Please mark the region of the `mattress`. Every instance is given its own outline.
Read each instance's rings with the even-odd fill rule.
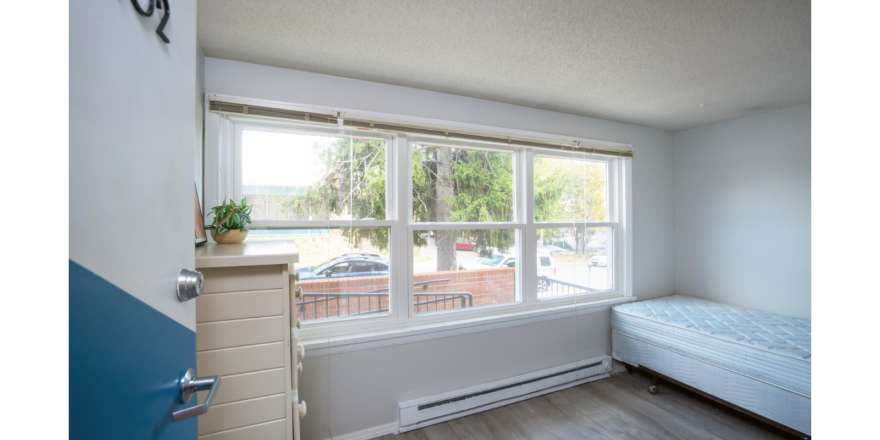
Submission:
[[[724,369],[805,397],[811,398],[811,320],[776,315],[680,295],[676,295],[647,301],[617,305],[612,310],[612,331]]]

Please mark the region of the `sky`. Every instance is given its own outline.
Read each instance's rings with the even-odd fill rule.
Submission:
[[[242,144],[242,179],[244,185],[307,186],[315,182],[321,177],[321,167],[312,147],[315,142],[327,144],[335,142],[336,138],[285,133],[254,131],[244,130]]]

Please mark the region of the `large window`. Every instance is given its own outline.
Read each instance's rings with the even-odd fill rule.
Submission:
[[[616,223],[609,223],[608,161],[586,159],[581,155],[560,155],[550,156],[535,154],[533,160],[534,183],[533,188],[534,219],[537,227],[537,249],[539,258],[547,258],[539,262],[535,272],[538,280],[538,300],[545,300],[574,295],[601,293],[614,289],[613,268],[613,240]]]
[[[392,269],[390,255],[391,229],[380,221],[386,220],[386,163],[387,157],[386,140],[357,137],[350,133],[322,133],[254,127],[241,129],[239,145],[240,195],[253,205],[254,227],[248,237],[248,241],[291,240],[296,242],[301,259],[295,268],[303,293],[294,306],[302,322],[331,321],[348,318],[387,316],[390,309],[391,288],[389,280]]]
[[[228,143],[230,162],[220,176],[220,195],[243,198],[254,206],[252,231],[247,240],[294,240],[301,255],[296,268],[304,295],[294,305],[307,333],[332,326],[338,334],[522,311],[628,295],[627,245],[631,242],[625,229],[625,159],[541,149],[344,129],[318,129],[303,123],[278,123],[243,117],[232,120],[232,141]]]

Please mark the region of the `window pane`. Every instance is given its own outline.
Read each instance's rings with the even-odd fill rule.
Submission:
[[[242,140],[242,194],[253,207],[252,220],[296,220],[385,219],[385,141],[244,130]]]
[[[412,150],[413,168],[413,221],[418,222],[507,222],[513,219],[513,153],[468,149],[417,145]]]
[[[515,230],[505,229],[492,230],[414,231],[413,267],[414,271],[413,287],[414,297],[414,308],[416,313],[429,313],[439,311],[464,309],[516,302],[516,258],[517,234]]]
[[[586,294],[613,289],[612,277],[611,236],[612,229],[607,227],[582,228],[554,228],[538,229],[537,243],[538,257],[537,271],[538,287],[538,298],[543,299],[580,294]]]
[[[534,203],[535,221],[540,222],[593,221],[607,221],[607,166],[605,162],[563,158],[534,156]]]
[[[332,320],[360,316],[379,316],[389,313],[389,279],[388,228],[342,228],[338,229],[296,229],[251,231],[247,240],[286,239],[296,242],[300,260],[293,269],[301,276],[298,285],[303,291],[302,297],[295,302],[296,312],[301,321]],[[251,236],[255,232],[263,233]]]

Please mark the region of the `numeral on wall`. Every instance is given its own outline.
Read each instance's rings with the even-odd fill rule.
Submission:
[[[140,15],[148,17],[151,16],[156,8],[165,10],[156,32],[165,43],[170,43],[170,41],[164,33],[164,29],[170,17],[170,8],[168,0],[149,0],[149,5],[147,10],[142,9],[138,0],[132,0],[132,3],[135,9]]]

